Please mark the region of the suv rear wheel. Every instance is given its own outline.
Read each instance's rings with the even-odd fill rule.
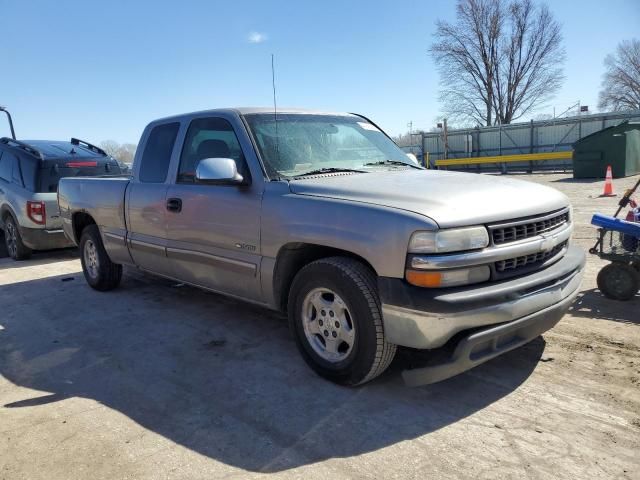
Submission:
[[[100,291],[106,291],[114,289],[119,285],[122,275],[122,265],[114,263],[111,261],[104,247],[97,225],[88,225],[82,232],[80,243],[81,262],[85,278],[88,284],[93,288]]]
[[[15,260],[25,260],[31,257],[32,250],[26,246],[23,242],[16,222],[10,214],[6,218],[4,224],[4,235],[6,248],[9,256]]]
[[[374,273],[367,267],[354,259],[343,257],[331,257],[315,261],[302,268],[295,278],[291,287],[288,304],[289,322],[299,350],[308,365],[322,377],[342,385],[358,385],[371,380],[385,371],[395,355],[396,345],[387,342],[384,335],[380,305]]]

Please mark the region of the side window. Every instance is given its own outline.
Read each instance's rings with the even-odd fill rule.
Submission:
[[[177,183],[193,183],[195,179],[195,171],[200,160],[207,158],[230,158],[235,160],[240,173],[246,178],[247,172],[245,159],[239,143],[232,126],[227,120],[216,117],[193,119],[188,129],[181,155]]]
[[[141,161],[141,166],[139,174],[139,181],[146,183],[163,183],[166,179],[168,172],[171,155],[179,128],[180,124],[176,122],[156,126],[151,131],[147,140]]]
[[[24,187],[24,185],[20,167],[20,163],[17,157],[14,156],[12,164],[12,182],[17,185],[21,187]]]
[[[11,183],[12,175],[12,155],[5,153],[4,154],[0,153],[0,179],[4,180]]]
[[[37,187],[36,186],[36,180],[39,163],[39,161],[29,157],[25,156],[20,159],[20,170],[22,175],[22,179],[24,183],[24,187],[30,191],[35,192]]]

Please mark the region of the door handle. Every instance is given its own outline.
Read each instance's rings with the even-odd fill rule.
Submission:
[[[169,211],[176,212],[180,212],[182,208],[182,200],[179,198],[169,198],[167,201],[166,205],[166,209]]]

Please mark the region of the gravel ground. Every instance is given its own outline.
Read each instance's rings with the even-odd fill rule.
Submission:
[[[339,388],[318,378],[301,361],[283,320],[276,314],[229,299],[128,271],[121,289],[108,293],[93,292],[85,283],[74,250],[40,253],[28,262],[15,263],[3,257],[0,264],[0,479],[250,478],[272,473],[283,478],[640,478],[640,296],[627,303],[605,300],[597,290],[595,277],[605,263],[590,255],[580,298],[562,321],[552,330],[526,346],[450,380],[422,388],[405,388],[399,376],[404,358],[400,356],[385,375],[360,389]],[[571,196],[578,224],[573,239],[586,249],[594,242],[595,232],[588,224],[592,212],[613,213],[617,199],[601,198],[602,181],[574,181],[567,175],[550,174],[519,177],[555,187]],[[628,178],[613,182],[618,193],[638,179]]]

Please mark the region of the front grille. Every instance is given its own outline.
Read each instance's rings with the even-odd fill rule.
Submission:
[[[542,263],[558,254],[567,246],[568,242],[566,241],[554,247],[552,250],[545,252],[540,252],[495,262],[495,266],[496,272],[501,273],[508,271],[513,272],[519,269],[528,269]]]
[[[498,225],[494,227],[489,226],[491,232],[493,244],[498,245],[525,239],[533,237],[560,227],[569,221],[569,211],[565,210],[554,215],[553,214],[521,221],[522,222],[514,222],[504,226]]]

